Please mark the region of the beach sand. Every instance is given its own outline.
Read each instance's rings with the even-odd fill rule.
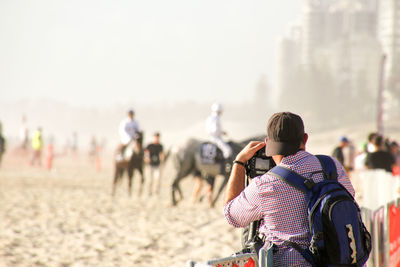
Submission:
[[[222,215],[222,203],[220,199],[215,208],[209,208],[206,203],[190,204],[190,198],[194,182],[192,177],[187,177],[181,184],[186,198],[176,207],[170,205],[170,188],[172,176],[171,170],[165,169],[160,197],[148,196],[146,189],[140,198],[138,194],[138,175],[135,180],[132,197],[127,196],[127,178],[118,187],[116,197],[111,198],[112,173],[113,169],[108,157],[104,157],[107,163],[99,173],[85,155],[70,157],[59,157],[54,159],[54,170],[48,171],[43,168],[29,166],[27,158],[20,158],[6,154],[0,172],[0,266],[184,266],[189,259],[203,261],[213,258],[228,256],[240,249],[240,239],[241,231],[228,225]]]

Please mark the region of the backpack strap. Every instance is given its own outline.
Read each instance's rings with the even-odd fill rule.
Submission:
[[[338,175],[335,163],[332,158],[326,155],[316,155],[316,156],[320,162],[321,165],[324,172],[324,178],[328,180],[337,180],[338,176]]]
[[[317,266],[315,262],[311,252],[308,248],[304,249],[301,248],[301,246],[294,242],[290,241],[286,240],[288,241],[284,241],[284,243],[285,243],[292,247],[298,252],[310,263],[312,267],[316,267]]]
[[[281,166],[276,166],[269,171],[269,172],[274,175],[276,176],[283,181],[303,192],[306,193],[313,187],[315,183],[310,179],[306,179],[300,175],[293,171],[285,167]]]
[[[307,179],[303,177],[295,172],[289,169],[282,166],[276,166],[269,171],[269,172],[288,184],[303,192],[307,194],[311,190],[315,183],[311,179]],[[312,267],[316,267],[316,265],[311,252],[308,248],[302,250],[301,246],[296,243],[287,240],[283,242],[292,247],[296,250],[310,263]]]
[[[290,185],[305,193],[309,192],[315,184],[312,179],[307,179],[293,171],[289,169],[282,166],[276,166],[269,171],[269,172]],[[330,156],[323,155],[316,155],[322,167],[324,178],[330,180],[337,180],[338,176],[335,163]],[[307,248],[303,249],[297,244],[293,242],[289,241],[284,242],[295,249],[314,267],[316,267],[316,264],[313,258],[311,251]]]
[[[305,193],[312,188],[315,184],[312,179],[307,179],[293,171],[285,167],[281,166],[276,166],[269,171],[269,172],[276,176],[290,185]],[[326,155],[316,155],[316,156],[320,163],[322,167],[324,178],[328,180],[337,180],[338,176],[336,165],[333,159]]]

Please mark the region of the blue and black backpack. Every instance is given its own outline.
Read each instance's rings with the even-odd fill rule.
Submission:
[[[313,266],[363,266],[368,259],[371,249],[371,236],[363,224],[359,207],[352,196],[341,183],[338,182],[338,176],[335,164],[331,157],[323,155],[317,155],[323,169],[324,180],[319,182],[315,182],[300,175],[282,166],[277,166],[269,171],[290,185],[306,194],[307,208],[311,237],[309,249],[302,249],[298,244],[291,242],[287,242],[293,247],[302,254],[305,259]]]

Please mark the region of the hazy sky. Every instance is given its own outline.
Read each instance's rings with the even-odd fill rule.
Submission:
[[[12,101],[24,97],[40,98],[46,97],[77,105],[102,105],[129,102],[140,103],[185,101],[183,100],[234,102],[250,99],[261,74],[265,74],[273,82],[275,60],[274,53],[277,39],[286,33],[290,25],[298,20],[301,10],[301,1],[285,0],[275,1],[261,0],[247,1],[225,0],[36,0],[0,0],[0,101]]]

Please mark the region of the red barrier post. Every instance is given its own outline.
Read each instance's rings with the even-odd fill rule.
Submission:
[[[388,207],[389,231],[389,266],[398,267],[400,266],[400,206],[396,206],[395,203],[391,203]],[[398,204],[399,204],[400,199],[397,200]]]

